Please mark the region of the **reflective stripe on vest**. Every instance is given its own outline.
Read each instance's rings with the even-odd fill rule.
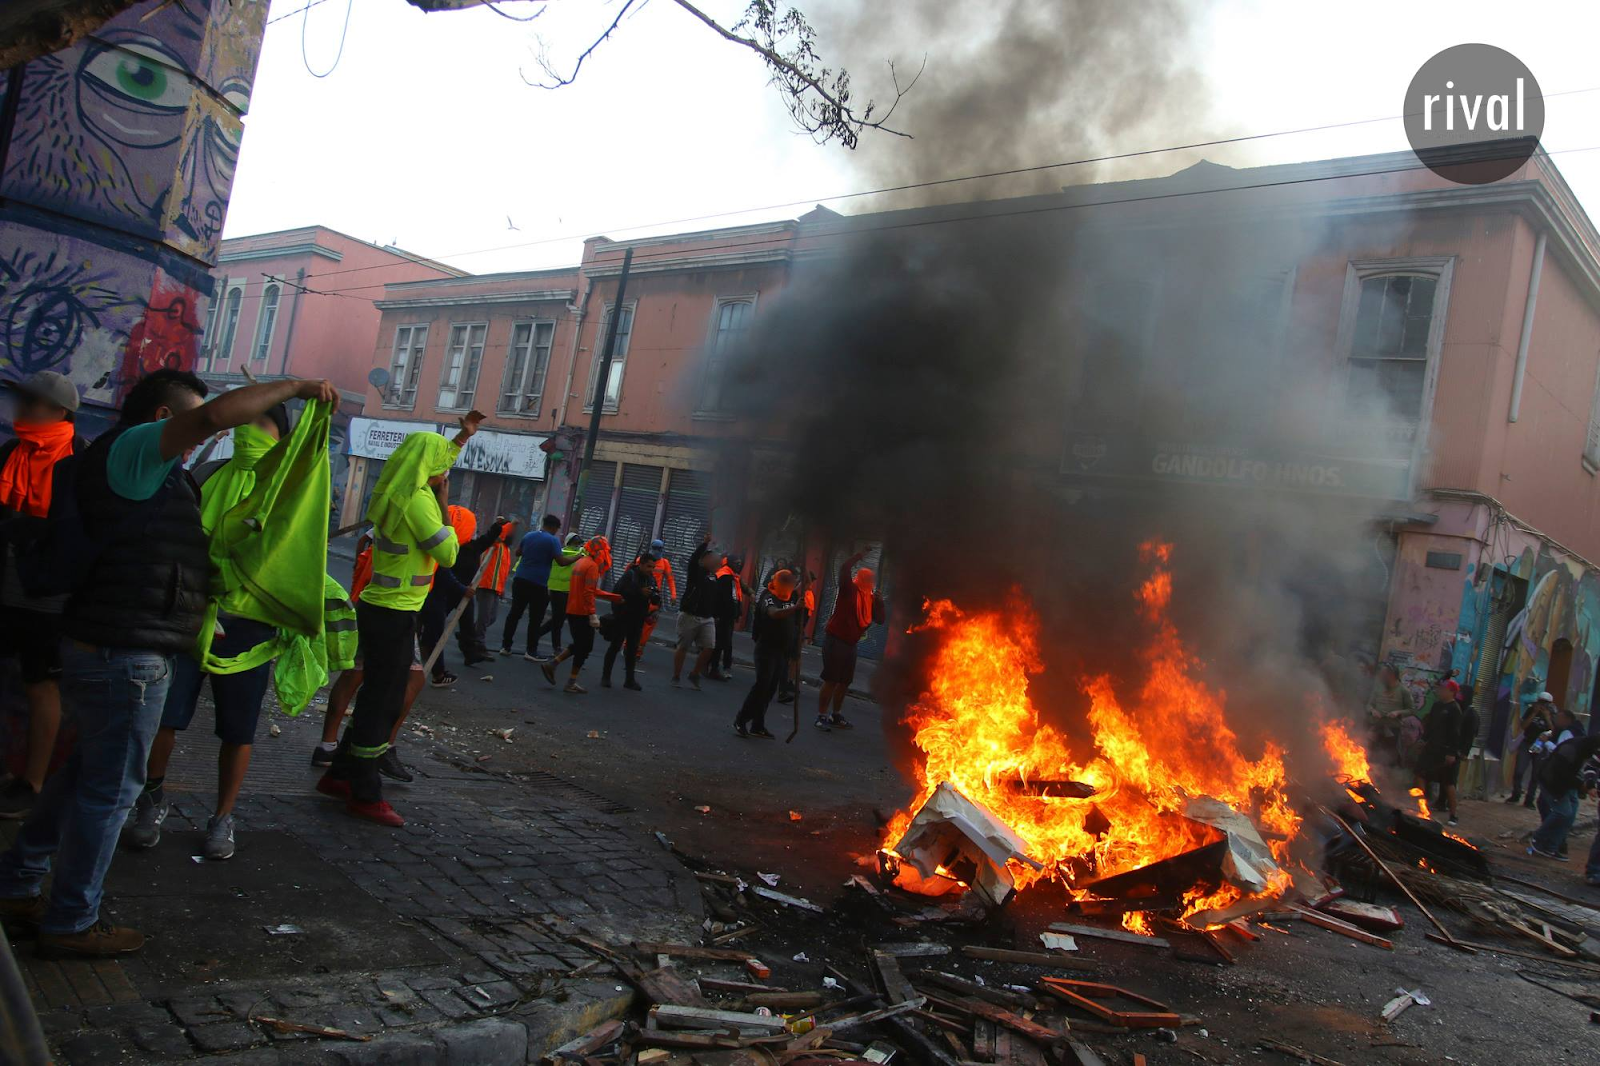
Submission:
[[[352,617],[325,622],[325,631],[334,633],[355,631],[357,628],[357,622]]]
[[[378,573],[374,573],[371,578],[369,583],[375,586],[389,588],[397,588],[401,586],[402,582],[399,577]]]
[[[425,551],[441,544],[453,533],[453,529],[449,526],[442,526],[437,532],[419,543],[419,547]]]
[[[407,545],[389,540],[381,535],[376,535],[373,542],[375,549],[391,554],[406,555],[409,550]]]

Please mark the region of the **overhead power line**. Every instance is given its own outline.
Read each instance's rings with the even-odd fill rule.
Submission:
[[[945,205],[946,212],[932,218],[903,218],[874,221],[872,216],[846,216],[847,227],[831,233],[813,234],[813,239],[833,239],[974,220],[1003,218],[1176,199],[1192,196],[1251,191],[1420,170],[1427,166],[1419,160],[1398,166],[1195,189],[1185,189],[1071,203],[1040,204],[1032,201],[1007,208],[1004,201],[981,201],[965,204]],[[793,240],[793,234],[781,234],[695,247],[686,254],[699,255],[764,249],[789,245]],[[686,257],[684,249],[635,249],[635,263]],[[337,295],[382,288],[386,283],[374,282],[361,285],[318,290],[317,295]],[[1539,154],[1546,156],[1600,150],[1600,144]],[[374,268],[353,268],[306,276],[307,280]],[[259,294],[247,294],[243,298],[260,298]],[[963,206],[976,209],[960,212]]]

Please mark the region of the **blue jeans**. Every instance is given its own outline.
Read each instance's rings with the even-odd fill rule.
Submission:
[[[1556,853],[1565,842],[1568,833],[1575,820],[1579,804],[1579,794],[1577,789],[1570,789],[1564,793],[1549,798],[1546,814],[1539,828],[1534,834],[1533,843],[1536,848],[1547,853]]]
[[[50,902],[40,930],[52,934],[71,934],[90,928],[98,920],[103,886],[126,814],[144,787],[149,750],[159,724],[172,671],[172,656],[144,649],[90,648],[69,641],[63,644],[62,700],[65,717],[76,726],[77,739],[68,759],[49,779],[12,846],[0,858],[0,899],[37,896],[54,857],[55,872]]]

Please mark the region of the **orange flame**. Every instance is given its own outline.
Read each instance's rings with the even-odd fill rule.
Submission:
[[[1155,633],[1143,653],[1144,683],[1130,694],[1104,675],[1083,680],[1094,752],[1086,758],[1074,754],[1065,735],[1042,721],[1029,696],[1029,675],[1040,671],[1035,614],[1017,595],[1005,610],[963,611],[947,600],[927,603],[920,629],[938,632],[943,640],[931,663],[927,689],[904,717],[920,750],[918,795],[887,827],[884,846],[892,847],[939,783],[946,781],[1011,827],[1046,870],[1011,869],[1018,887],[1062,874],[1061,864],[1092,862],[1091,879],[1141,867],[1216,839],[1215,832],[1176,816],[1191,797],[1210,796],[1249,816],[1269,834],[1279,858],[1301,823],[1288,801],[1282,749],[1269,743],[1258,759],[1247,758],[1225,716],[1225,696],[1194,676],[1197,665],[1165,613],[1171,597],[1170,544],[1144,544],[1142,554],[1153,570],[1134,595]],[[1036,795],[1019,786],[1032,780],[1084,781],[1099,790],[1089,799]],[[1242,893],[1228,885],[1197,888],[1185,901],[1184,914],[1233,903]],[[1130,928],[1143,929],[1135,913],[1123,919]]]
[[[1320,724],[1321,737],[1325,749],[1334,762],[1337,778],[1353,783],[1364,783],[1372,780],[1368,755],[1364,747],[1351,736],[1347,723],[1341,720],[1326,720]]]
[[[1415,799],[1417,803],[1420,816],[1426,819],[1432,819],[1431,811],[1425,797],[1425,793],[1423,789],[1419,788],[1413,788],[1409,790],[1409,795]]]

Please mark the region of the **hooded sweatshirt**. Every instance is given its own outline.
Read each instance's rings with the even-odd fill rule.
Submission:
[[[460,446],[438,434],[423,432],[409,435],[386,463],[365,514],[374,527],[373,576],[360,595],[363,602],[389,609],[412,612],[419,610],[426,599],[436,567],[454,565],[459,547],[457,536],[444,517],[428,480],[448,471],[460,453]]]

